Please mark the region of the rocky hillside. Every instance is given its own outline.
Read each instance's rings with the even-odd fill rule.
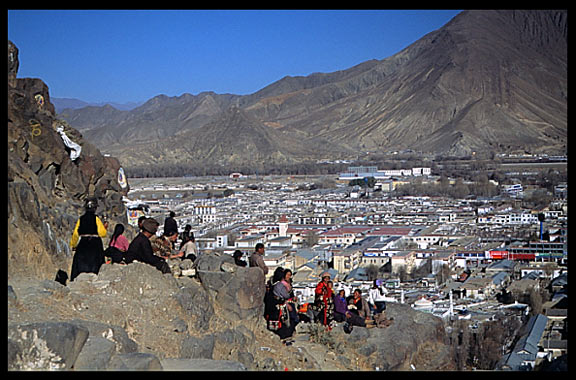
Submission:
[[[67,286],[48,280],[16,279],[8,283],[8,369],[13,370],[33,369],[88,370],[244,370],[256,371],[277,370],[397,370],[454,370],[452,351],[447,342],[442,320],[432,315],[414,310],[406,305],[390,304],[387,309],[388,317],[394,318],[392,325],[385,328],[354,328],[351,334],[346,334],[340,324],[329,332],[315,324],[298,324],[294,345],[284,346],[276,335],[267,330],[263,316],[264,277],[260,269],[236,267],[231,257],[227,255],[204,254],[196,263],[197,273],[194,277],[165,275],[149,265],[136,262],[128,265],[105,264],[98,275],[82,274]]]
[[[219,159],[244,162],[248,159],[262,162],[282,160],[296,162],[310,159],[355,157],[359,151],[386,151],[408,149],[439,154],[468,155],[472,152],[529,152],[566,153],[567,141],[567,12],[535,10],[475,10],[462,12],[443,27],[428,34],[398,53],[386,59],[367,61],[349,69],[331,73],[317,73],[304,77],[286,77],[252,94],[243,96],[208,93],[175,97],[158,96],[130,112],[107,110],[96,118],[93,109],[68,110],[61,115],[84,132],[88,139],[105,151],[114,153],[130,166],[159,163],[159,154],[163,160],[196,160],[196,149],[185,150],[171,144],[169,149],[154,143],[159,140],[183,134],[191,140],[197,139],[196,147],[217,140],[224,134],[231,137],[218,146]],[[267,152],[260,158],[249,157],[247,147],[234,141],[237,134],[258,142],[264,133],[262,125],[270,130],[268,137],[284,149]],[[221,121],[230,106],[240,109],[253,124],[252,130]],[[215,158],[210,154],[205,160],[210,163]],[[169,158],[170,148],[178,152]],[[205,150],[200,148],[199,158],[204,156]]]
[[[70,273],[72,253],[69,248],[69,242],[77,219],[83,212],[84,199],[92,195],[100,200],[97,214],[109,217],[112,229],[117,222],[127,225],[126,212],[121,198],[130,189],[126,183],[123,188],[118,181],[119,162],[116,158],[104,156],[76,130],[56,118],[47,85],[39,79],[17,78],[19,62],[17,46],[8,42],[8,215],[8,277],[23,275],[27,277],[54,278],[58,268]],[[65,144],[63,136],[81,147],[80,155],[72,160],[72,150]]]

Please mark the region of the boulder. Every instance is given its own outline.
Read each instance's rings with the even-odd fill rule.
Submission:
[[[111,360],[107,368],[108,370],[119,371],[155,371],[162,370],[163,368],[161,363],[157,356],[147,353],[129,353],[125,354],[116,354]]]
[[[265,290],[265,278],[261,269],[252,267],[235,267],[231,256],[206,253],[198,258],[196,262],[198,276],[204,288],[219,307],[223,318],[230,320],[249,319],[260,318],[263,313],[263,302]]]
[[[8,329],[9,348],[10,370],[60,370],[72,368],[88,337],[88,329],[71,323],[63,322],[39,322],[37,323],[9,324]]]
[[[342,328],[337,328],[332,331],[334,337],[339,347],[353,348],[359,356],[364,358],[367,367],[383,370],[410,370],[412,365],[419,370],[453,370],[453,363],[442,319],[431,314],[415,310],[408,305],[388,302],[385,314],[387,318],[393,318],[392,324],[385,328],[365,328],[354,326],[351,334],[345,334]]]
[[[106,369],[116,351],[116,344],[110,340],[97,336],[90,336],[86,342],[74,365],[74,370],[81,370],[85,371],[90,370],[96,371]]]
[[[135,341],[131,339],[123,328],[119,326],[93,321],[74,319],[69,322],[88,329],[90,335],[90,339],[95,338],[102,338],[107,340],[114,344],[115,352],[122,353],[132,353],[138,351],[138,345]]]
[[[181,346],[180,353],[181,358],[191,358],[198,359],[202,358],[207,359],[213,359],[213,353],[215,341],[214,335],[210,334],[199,338],[197,337],[190,336],[184,339]]]
[[[187,315],[194,317],[193,329],[203,331],[210,327],[210,321],[214,314],[214,309],[206,291],[200,284],[193,280],[184,282],[186,285],[182,286],[174,296],[174,297]]]

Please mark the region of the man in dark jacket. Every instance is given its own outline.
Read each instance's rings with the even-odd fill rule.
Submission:
[[[164,224],[164,234],[170,234],[169,236],[173,233],[179,234],[178,233],[178,226],[176,220],[174,219],[176,214],[172,211],[170,211],[169,217],[165,219]],[[172,249],[175,249],[175,243],[173,242],[170,244],[172,245]]]
[[[156,233],[159,224],[154,218],[148,218],[142,222],[142,230],[131,242],[125,256],[126,263],[130,263],[136,260],[153,266],[164,273],[169,273],[171,272],[169,267],[165,260],[158,256],[154,255],[152,246],[149,239]]]
[[[170,232],[174,232],[178,233],[178,226],[176,220],[174,219],[175,215],[174,211],[170,211],[169,217],[165,219],[164,224],[164,233]]]

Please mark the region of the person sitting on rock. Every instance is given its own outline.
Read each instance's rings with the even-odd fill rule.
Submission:
[[[354,326],[366,327],[366,321],[371,319],[371,312],[370,307],[368,303],[363,297],[360,289],[355,289],[352,296],[348,300],[348,305],[347,322]]]
[[[154,254],[152,246],[150,242],[150,237],[154,236],[158,228],[159,223],[153,218],[148,218],[142,222],[142,230],[131,242],[125,256],[125,262],[129,264],[136,260],[153,266],[155,267],[163,273],[171,273],[169,266],[164,259]]]
[[[184,229],[184,230],[180,235],[180,241],[181,239],[180,248],[181,251],[187,241],[194,237],[194,236],[191,230],[192,228],[193,227],[189,224],[187,224]]]
[[[125,228],[123,224],[119,223],[115,226],[113,234],[109,241],[108,248],[104,252],[105,256],[110,258],[112,263],[121,263],[124,259],[124,255],[127,250],[129,246],[129,242],[127,238],[123,235]]]
[[[337,322],[345,322],[347,317],[346,316],[347,311],[348,313],[347,302],[345,296],[345,290],[341,289],[334,297],[334,320]]]
[[[194,234],[190,233],[185,243],[183,243],[180,249],[180,256],[184,259],[189,259],[193,261],[195,261],[197,257],[198,251],[197,246],[195,242]]]
[[[150,238],[150,243],[151,243],[154,254],[166,260],[173,258],[181,257],[181,254],[172,254],[172,247],[178,236],[177,232],[170,230],[166,231],[160,236],[155,235]]]
[[[247,264],[243,259],[242,261],[243,252],[239,250],[236,250],[233,254],[234,261],[237,266],[246,267],[247,265]]]
[[[369,290],[369,302],[373,308],[373,314],[378,314],[383,312],[386,308],[385,296],[388,292],[382,285],[381,280],[374,280],[373,285]]]

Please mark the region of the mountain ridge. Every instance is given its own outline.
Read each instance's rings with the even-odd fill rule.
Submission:
[[[429,33],[394,55],[381,60],[368,60],[345,70],[294,77],[287,76],[249,95],[219,94],[204,92],[197,95],[185,94],[178,97],[157,96],[117,119],[84,129],[93,122],[85,111],[79,111],[68,121],[82,130],[86,137],[104,151],[110,150],[123,161],[135,158],[126,142],[138,142],[138,162],[124,162],[126,166],[158,163],[152,152],[146,153],[146,142],[186,134],[193,138],[194,131],[202,131],[203,140],[216,141],[206,133],[211,129],[217,136],[225,126],[230,134],[234,132],[233,126],[218,121],[230,107],[239,108],[254,124],[254,140],[262,137],[264,126],[279,132],[266,138],[280,138],[282,147],[254,164],[272,161],[300,162],[315,159],[318,147],[332,147],[335,156],[355,157],[361,151],[387,151],[408,149],[428,153],[466,156],[477,152],[566,152],[567,133],[567,11],[498,10],[494,11],[463,11],[441,28]],[[242,160],[247,160],[246,148],[231,141],[218,149]],[[185,154],[174,158],[174,162],[197,159]],[[330,158],[328,151],[322,158]]]

